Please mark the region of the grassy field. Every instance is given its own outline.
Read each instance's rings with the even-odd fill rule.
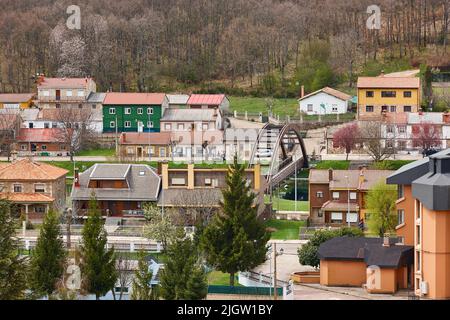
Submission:
[[[211,271],[207,276],[209,286],[210,285],[221,285],[228,286],[230,282],[230,275],[227,273],[223,273],[219,271]],[[241,286],[237,281],[237,277],[235,281],[235,286]]]
[[[84,150],[77,153],[76,156],[100,156],[111,157],[115,156],[115,149],[94,149],[90,150]]]
[[[243,113],[246,111],[249,113],[257,113],[261,112],[267,116],[268,112],[267,98],[257,97],[243,97],[231,96],[230,99],[230,110],[234,111],[235,110],[239,113]],[[297,99],[293,98],[282,99],[270,98],[273,102],[272,111],[274,114],[295,116],[298,112],[298,103]]]
[[[273,196],[272,199],[272,206],[274,210],[285,211],[295,211],[295,201],[291,200],[283,199]],[[297,210],[300,211],[309,211],[309,201],[297,201]],[[269,201],[269,196],[265,194],[265,202],[268,203]]]
[[[299,239],[299,228],[305,225],[304,221],[280,220],[273,219],[266,222],[266,226],[274,231],[271,234],[271,239],[286,240],[295,240]]]
[[[326,160],[318,163],[316,165],[315,169],[327,169],[344,170],[348,170],[350,163],[350,161],[340,160]]]

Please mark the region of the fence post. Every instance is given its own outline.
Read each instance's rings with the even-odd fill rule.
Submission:
[[[249,112],[245,111],[245,115],[244,116],[245,120],[248,120],[248,113]]]
[[[26,235],[26,221],[23,221],[22,224],[22,231],[24,238]]]
[[[28,250],[30,249],[30,242],[27,238],[25,241],[25,249]]]
[[[161,252],[161,243],[159,242],[157,242],[157,251],[158,253]]]
[[[134,242],[131,242],[130,245],[130,252],[135,252],[135,246]]]
[[[237,118],[237,110],[234,110],[234,118]]]

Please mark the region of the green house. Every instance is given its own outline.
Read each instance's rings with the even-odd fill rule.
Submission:
[[[160,132],[160,120],[165,110],[169,105],[169,101],[164,93],[115,93],[111,92],[106,94],[103,104],[103,132],[107,133],[122,132]]]

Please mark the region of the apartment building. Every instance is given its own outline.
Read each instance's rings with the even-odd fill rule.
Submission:
[[[450,148],[431,156],[404,166],[387,178],[387,183],[398,185],[399,195],[397,202],[398,221],[397,234],[403,238],[403,242],[414,246],[414,287],[416,295],[426,298],[437,299],[450,299],[450,280],[448,276],[450,265],[450,203],[449,199],[450,189]]]
[[[385,113],[419,112],[421,103],[421,95],[420,78],[414,77],[388,77],[381,76],[377,77],[359,77],[357,84],[357,95],[358,99],[357,114],[358,120],[381,120],[383,112]]]
[[[365,198],[371,187],[391,174],[394,171],[384,170],[370,170],[362,168],[359,170],[321,170],[311,169],[309,175],[310,224],[318,226],[357,226],[360,222],[364,222],[367,211],[365,205]]]

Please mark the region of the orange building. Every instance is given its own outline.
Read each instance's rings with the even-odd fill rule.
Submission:
[[[450,270],[450,202],[449,198],[450,190],[450,148],[429,157],[407,165],[401,168],[388,178],[387,183],[399,185],[399,198],[396,203],[399,215],[399,224],[397,230],[398,235],[404,238],[404,243],[411,243],[415,246],[414,259],[414,286],[416,295],[426,298],[439,299],[450,299],[450,279],[448,275]]]

